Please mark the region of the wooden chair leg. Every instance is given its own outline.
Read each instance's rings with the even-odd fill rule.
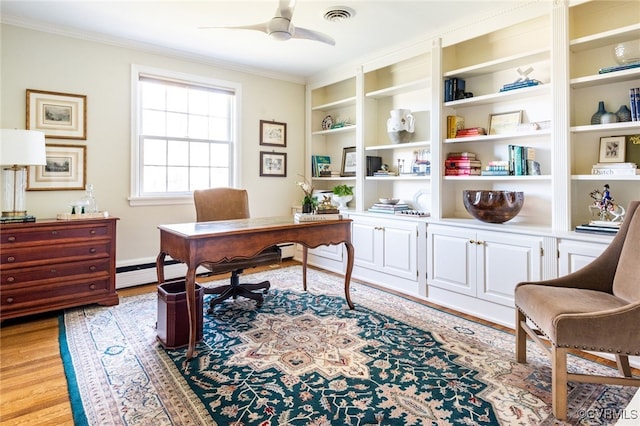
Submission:
[[[515,320],[516,334],[516,361],[519,363],[526,363],[526,353],[527,335],[525,330],[521,326],[521,322],[526,320],[525,316],[520,310],[516,308],[516,316]]]
[[[567,414],[568,386],[567,385],[567,356],[568,350],[564,348],[559,348],[552,344],[551,352],[552,372],[552,408],[554,416],[559,420],[566,420]]]
[[[618,369],[618,370],[622,376],[626,377],[631,378],[632,376],[631,368],[630,367],[629,360],[627,355],[616,355],[616,361]]]

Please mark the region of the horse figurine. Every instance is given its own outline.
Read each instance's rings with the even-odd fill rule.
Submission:
[[[597,189],[590,193],[590,197],[595,201],[588,206],[589,211],[592,216],[594,215],[594,211],[599,216],[599,220],[615,222],[619,222],[623,221],[625,213],[625,209],[621,206],[613,202],[613,198],[609,197],[607,198]]]

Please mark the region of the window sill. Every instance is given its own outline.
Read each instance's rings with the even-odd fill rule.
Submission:
[[[146,197],[132,196],[128,198],[129,204],[131,207],[146,206],[177,205],[193,204],[193,195],[184,195],[182,196],[164,196]]]

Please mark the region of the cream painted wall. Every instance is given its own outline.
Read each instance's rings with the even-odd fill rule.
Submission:
[[[183,205],[130,207],[128,201],[130,186],[130,136],[131,114],[130,73],[131,63],[238,82],[242,85],[240,142],[241,146],[240,185],[249,191],[252,216],[289,215],[292,207],[302,195],[295,183],[304,172],[304,85],[157,54],[3,25],[1,29],[0,124],[3,128],[25,128],[26,89],[87,95],[87,141],[47,139],[48,143],[87,145],[87,183],[93,184],[100,209],[120,218],[117,231],[117,266],[131,265],[154,260],[159,246],[158,224],[195,221],[193,204]],[[276,151],[287,153],[287,178],[259,177],[259,150],[273,151],[273,147],[260,147],[259,142],[259,123],[261,119],[287,122],[287,147]],[[54,217],[57,213],[69,211],[68,203],[84,196],[84,191],[27,191],[27,211],[39,219]]]

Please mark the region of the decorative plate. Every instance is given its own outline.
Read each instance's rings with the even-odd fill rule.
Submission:
[[[327,115],[322,121],[321,128],[322,126],[322,130],[328,130],[332,128],[333,122],[333,118],[329,115]]]

